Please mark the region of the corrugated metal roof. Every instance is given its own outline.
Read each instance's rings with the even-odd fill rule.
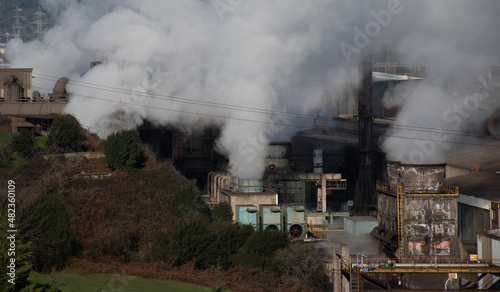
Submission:
[[[487,210],[491,209],[490,208],[490,201],[485,199],[479,198],[472,196],[461,194],[460,194],[457,200],[458,202],[459,203]]]
[[[392,74],[377,72],[372,72],[372,82],[382,82],[397,81],[416,80],[420,80],[423,78],[408,76],[402,75]]]
[[[458,167],[466,169],[470,169],[473,167],[473,163],[479,163],[481,168],[485,171],[500,171],[500,141],[496,141],[494,142],[486,143],[469,148],[465,151],[456,153],[447,158],[446,163],[451,166]]]
[[[480,208],[489,210],[489,202],[500,201],[500,174],[489,171],[481,172],[458,176],[445,179],[445,184],[450,185],[458,186],[460,195],[457,202]]]

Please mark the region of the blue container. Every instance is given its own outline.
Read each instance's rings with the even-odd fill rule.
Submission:
[[[246,225],[250,225],[256,230],[258,229],[259,223],[259,213],[257,207],[253,205],[236,205],[236,222]]]
[[[286,230],[290,235],[291,237],[299,239],[300,238],[305,238],[307,233],[306,216],[306,211],[303,205],[296,206],[286,206],[284,209],[286,210],[285,215],[285,224]]]
[[[260,205],[260,209],[261,223],[262,230],[272,230],[281,231],[282,229],[282,212],[280,207],[276,205]]]
[[[263,181],[259,179],[241,179],[233,177],[232,180],[232,188],[237,191],[241,193],[259,193],[263,192]]]

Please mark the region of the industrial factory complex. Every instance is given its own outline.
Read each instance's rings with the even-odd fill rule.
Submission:
[[[293,239],[316,245],[318,249],[329,254],[328,266],[334,291],[369,291],[414,288],[429,289],[446,287],[452,289],[500,289],[500,148],[498,118],[490,118],[479,132],[484,143],[476,143],[465,150],[451,153],[447,159],[437,164],[420,164],[389,160],[379,146],[393,123],[398,111],[397,107],[387,108],[381,99],[398,84],[423,82],[425,75],[408,76],[383,72],[370,62],[364,62],[360,87],[354,89],[357,100],[353,106],[327,121],[319,117],[310,128],[295,133],[289,141],[270,142],[267,146],[263,178],[249,179],[232,176],[229,159],[218,152],[216,145],[221,129],[214,126],[204,129],[196,134],[186,134],[172,126],[159,127],[146,120],[138,130],[143,143],[157,159],[170,160],[183,175],[197,181],[209,206],[226,201],[232,208],[234,221],[252,226],[257,230],[277,230],[287,232]],[[65,90],[69,80],[63,77],[56,81],[52,92],[41,93],[32,89],[32,68],[0,68],[0,114],[12,117],[12,132],[16,134],[22,127],[46,134],[52,121],[52,114],[61,114],[72,96]],[[496,100],[500,102],[500,88],[494,68],[484,68],[485,75]],[[377,247],[375,255],[364,251],[360,246],[364,240]]]

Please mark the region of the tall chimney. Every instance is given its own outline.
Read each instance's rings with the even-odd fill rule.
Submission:
[[[356,188],[354,202],[354,208],[357,210],[362,210],[366,205],[375,205],[375,198],[374,193],[375,189],[375,185],[373,177],[372,152],[372,122],[374,118],[372,111],[372,63],[364,61],[361,66],[362,80],[358,89],[358,115],[354,117],[358,119],[358,135],[359,141],[358,164],[358,176],[356,184]]]

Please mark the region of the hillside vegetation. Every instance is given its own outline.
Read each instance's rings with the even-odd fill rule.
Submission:
[[[255,231],[252,227],[231,222],[232,211],[228,203],[219,203],[213,210],[209,209],[196,185],[196,181],[187,179],[178,172],[170,162],[159,162],[144,154],[140,141],[133,140],[138,148],[132,151],[122,143],[138,135],[129,131],[116,134],[112,144],[100,141],[82,130],[77,121],[67,116],[59,116],[72,123],[54,123],[49,136],[51,143],[45,147],[35,146],[35,135],[27,132],[13,136],[11,144],[1,148],[13,158],[0,165],[0,186],[15,185],[15,222],[19,231],[17,238],[19,246],[24,248],[24,266],[29,270],[46,273],[56,270],[80,274],[120,274],[190,283],[213,288],[213,291],[267,291],[274,289],[283,289],[287,291],[312,291],[326,287],[327,279],[322,262],[309,246],[293,242],[285,232]],[[109,159],[102,155],[71,154],[65,153],[84,148],[93,152],[104,144],[104,153],[114,153],[118,161],[134,161],[139,153],[143,161],[129,164],[121,170],[117,167],[111,168]],[[8,202],[7,187],[0,190],[0,217],[5,226]],[[69,131],[84,132],[67,143],[55,134]],[[0,262],[5,262],[8,243],[0,240]],[[25,151],[26,140],[32,148]],[[0,235],[4,236],[6,228],[2,228]],[[296,265],[303,262],[307,265]]]

